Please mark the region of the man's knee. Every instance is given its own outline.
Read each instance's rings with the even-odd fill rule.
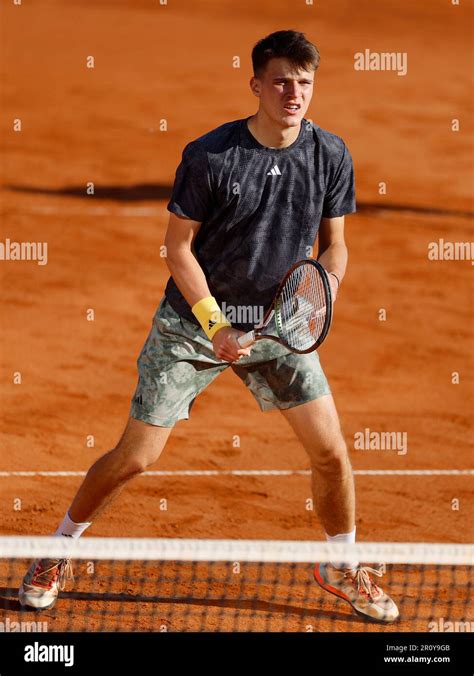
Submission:
[[[336,477],[342,477],[351,472],[351,468],[346,444],[342,436],[330,442],[321,447],[315,449],[310,453],[311,467],[317,472]]]
[[[115,461],[117,465],[118,472],[117,473],[121,480],[131,478],[144,472],[150,464],[145,460],[143,456],[138,453],[126,453],[123,444],[119,443],[111,452],[115,457]]]
[[[124,434],[116,446],[111,452],[118,465],[121,478],[129,478],[141,474],[157,461],[161,454],[172,428],[165,428],[153,427],[137,421],[133,421],[128,426]]]

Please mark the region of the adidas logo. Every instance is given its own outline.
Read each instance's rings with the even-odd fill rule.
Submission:
[[[211,330],[213,327],[217,322],[210,319],[208,322],[208,330]]]
[[[275,176],[278,175],[282,175],[280,170],[278,166],[276,165],[266,174],[269,175]]]
[[[142,396],[141,394],[134,398],[134,401],[138,404],[142,406],[143,405],[143,401]]]

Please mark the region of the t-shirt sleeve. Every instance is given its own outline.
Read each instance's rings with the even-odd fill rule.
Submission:
[[[322,216],[326,218],[333,218],[356,212],[354,168],[352,158],[347,148],[344,143],[342,156],[334,171],[330,177],[324,200]]]
[[[184,149],[181,162],[177,169],[171,197],[166,209],[179,216],[200,222],[204,221],[210,210],[212,193],[210,171],[206,152],[192,141]]]

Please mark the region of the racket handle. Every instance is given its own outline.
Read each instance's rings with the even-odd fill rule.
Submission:
[[[256,331],[252,330],[251,331],[241,336],[237,339],[239,344],[243,348],[245,348],[249,346],[255,342],[255,332]]]

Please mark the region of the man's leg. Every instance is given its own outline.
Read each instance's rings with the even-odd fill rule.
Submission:
[[[115,448],[99,458],[89,470],[56,534],[77,537],[89,526],[92,519],[100,515],[103,511],[119,494],[127,482],[158,460],[173,427],[155,426],[130,418],[122,437]],[[38,559],[32,563],[24,578],[19,590],[19,600],[21,605],[44,610],[54,606],[60,590],[64,588],[66,581],[72,578],[71,562],[67,559]]]
[[[115,448],[102,456],[91,466],[69,509],[69,515],[73,522],[78,523],[90,522],[99,516],[103,511],[119,494],[129,480],[141,473],[158,460],[173,428],[155,426],[130,418],[123,434]]]
[[[282,411],[309,455],[311,465],[313,494],[316,508],[329,540],[351,543],[355,541],[355,496],[353,474],[332,395],[326,395],[300,405]],[[364,618],[386,623],[394,622],[400,613],[395,603],[373,580],[374,575],[382,575],[379,571],[359,565],[356,561],[344,562],[322,563],[315,566],[314,576],[319,585],[325,590],[347,601]]]
[[[297,354],[287,351],[281,352],[281,347],[267,341],[260,341],[264,346],[259,350],[258,343],[252,357],[245,357],[232,368],[254,395],[262,411],[278,408],[294,430],[309,456],[311,465],[314,502],[328,540],[349,544],[355,542],[355,503],[353,474],[333,399],[317,353]],[[380,572],[360,565],[356,560],[319,563],[314,570],[315,580],[327,591],[344,599],[359,613],[366,617],[384,622],[393,622],[398,616],[398,610],[395,604],[372,580],[373,575],[380,576]]]
[[[130,418],[123,435],[116,447],[97,460],[89,470],[56,534],[77,538],[119,494],[127,482],[158,460],[174,424],[179,420],[189,418],[190,407],[195,399],[229,364],[217,358],[213,350],[213,346],[202,330],[176,313],[164,297],[155,315],[150,332],[137,361],[139,378],[131,406]],[[68,559],[41,559],[33,563],[26,575],[20,588],[19,598],[22,604],[44,609],[52,606],[70,573]]]
[[[281,410],[309,455],[312,474],[312,486],[314,501],[318,515],[328,536],[351,533],[355,527],[355,495],[353,473],[332,395],[327,395],[294,407]]]

